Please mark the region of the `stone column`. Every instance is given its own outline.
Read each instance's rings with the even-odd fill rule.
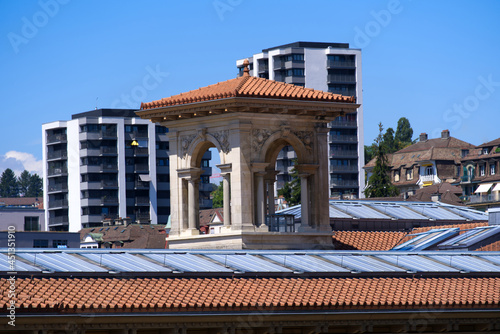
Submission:
[[[196,200],[197,196],[196,195],[196,181],[194,178],[190,178],[189,180],[188,178],[188,233],[192,235],[194,235],[199,234],[199,233],[196,227],[197,218],[196,217],[197,210],[196,209],[197,205]]]
[[[223,212],[224,226],[226,227],[230,227],[231,223],[231,218],[230,197],[230,175],[229,173],[225,173],[224,175],[223,173]]]
[[[224,229],[230,229],[232,224],[231,219],[231,190],[232,192],[231,185],[231,170],[232,164],[220,164],[215,166],[221,170],[221,175],[223,178],[223,211]]]
[[[265,210],[264,187],[264,173],[262,172],[255,173],[256,187],[255,193],[256,201],[256,226],[260,228],[265,226]]]
[[[267,192],[266,191],[267,197],[267,205],[268,209],[267,211],[269,215],[271,215],[275,214],[275,198],[274,193],[275,189],[274,186],[276,178],[276,175],[280,172],[273,170],[272,170],[267,171],[266,179],[265,177]]]
[[[310,216],[310,208],[309,193],[308,178],[310,174],[306,173],[299,173],[301,188],[301,226],[304,227],[311,227]]]

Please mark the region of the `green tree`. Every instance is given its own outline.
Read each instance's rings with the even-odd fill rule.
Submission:
[[[20,196],[28,197],[32,196],[28,196],[30,185],[31,180],[31,176],[29,172],[25,169],[21,174],[17,180],[18,184],[18,188]]]
[[[367,145],[364,146],[364,153],[365,165],[375,157],[376,145],[373,144],[369,146]]]
[[[298,171],[294,167],[290,172],[291,181],[285,183],[282,188],[278,190],[278,195],[282,196],[288,204],[289,206],[293,206],[301,203],[301,196],[300,179],[298,175]],[[297,159],[293,159],[294,165],[297,164]]]
[[[399,144],[399,149],[401,149],[413,143],[412,140],[413,134],[413,130],[408,119],[404,117],[401,117],[398,121],[395,136],[395,142]]]
[[[392,153],[398,150],[398,146],[396,143],[394,135],[394,131],[392,128],[388,128],[383,136],[382,140],[382,144],[384,147],[386,153]]]
[[[223,184],[221,181],[217,187],[211,192],[212,200],[213,205],[211,206],[214,208],[222,208],[223,206]]]
[[[9,168],[7,168],[2,174],[0,178],[0,197],[19,197],[18,185],[16,177],[13,171]]]
[[[372,198],[375,197],[388,197],[397,196],[399,192],[398,188],[391,183],[390,176],[390,169],[388,165],[385,149],[383,142],[383,134],[382,136],[383,128],[382,123],[379,123],[379,134],[375,141],[376,147],[376,163],[371,176],[368,181],[367,186],[364,192],[366,197]]]
[[[25,195],[28,197],[42,197],[43,195],[43,183],[42,179],[38,176],[39,175],[35,173],[30,176],[30,180],[27,194]]]

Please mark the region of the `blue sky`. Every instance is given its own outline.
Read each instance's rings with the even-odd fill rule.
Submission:
[[[73,114],[100,108],[119,107],[139,108],[141,101],[150,101],[236,77],[235,61],[261,51],[265,48],[297,41],[344,42],[363,51],[363,79],[365,123],[365,144],[371,144],[378,133],[378,123],[395,128],[398,118],[405,116],[410,120],[416,138],[420,132],[427,132],[431,138],[438,136],[441,130],[448,128],[453,136],[476,145],[500,137],[498,130],[500,98],[500,1],[427,1],[423,0],[343,1],[261,1],[239,0],[177,1],[154,0],[138,1],[52,0],[30,1],[0,0],[0,92],[2,100],[0,143],[0,172],[9,167],[19,172],[24,169],[41,173],[41,127],[43,123],[70,119]]]

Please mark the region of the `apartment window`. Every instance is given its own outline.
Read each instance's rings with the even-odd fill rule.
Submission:
[[[399,170],[395,170],[394,173],[394,180],[395,182],[399,182],[400,180],[400,172]]]
[[[169,132],[168,128],[163,126],[156,126],[156,133],[159,134],[164,134]]]
[[[304,76],[304,69],[289,69],[287,70],[286,71],[286,76]]]
[[[431,166],[427,166],[429,167],[426,167],[425,171],[425,175],[432,175],[434,174],[433,169],[433,167]]]
[[[39,239],[35,239],[34,241],[33,239],[33,248],[48,248],[48,240]]]
[[[469,153],[469,150],[467,149],[462,149],[461,154],[462,158],[466,157]]]
[[[167,158],[157,158],[157,166],[169,166],[169,159]]]
[[[205,167],[208,168],[209,166],[209,160],[202,160],[201,163],[201,167]]]
[[[496,173],[496,165],[494,164],[490,164],[490,175],[495,175]]]
[[[203,175],[200,177],[201,183],[209,184],[207,183],[211,182],[209,180],[209,176],[207,175]]]
[[[479,172],[480,176],[485,176],[485,165],[481,165],[480,167],[479,165]]]
[[[25,217],[24,222],[24,231],[40,231],[39,217]]]
[[[67,248],[68,242],[67,240],[53,240],[52,245],[53,248]]]
[[[413,178],[413,169],[411,168],[409,169],[407,169],[406,172],[406,180],[412,180]]]

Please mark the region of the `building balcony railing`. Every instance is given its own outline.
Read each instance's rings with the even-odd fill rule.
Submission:
[[[356,135],[330,135],[329,138],[330,138],[330,142],[344,142],[353,143],[357,142],[358,139]]]
[[[105,146],[100,148],[100,154],[117,154],[117,148],[115,147]]]
[[[305,62],[302,60],[290,60],[288,61],[274,60],[273,67],[274,70],[284,69],[301,68],[305,68]]]
[[[344,120],[335,120],[331,122],[330,123],[330,127],[333,128],[346,128],[350,127],[355,128],[357,127],[357,123],[356,121]]]
[[[55,217],[49,217],[49,221],[48,224],[49,226],[60,225],[65,225],[69,224],[69,220],[68,216],[59,216]]]
[[[495,194],[479,195],[472,195],[468,197],[468,203],[470,204],[485,203],[500,202],[500,195],[497,191]]]
[[[134,188],[139,189],[149,189],[150,185],[150,182],[142,181],[135,181],[134,186]]]
[[[435,178],[435,175],[433,174],[431,175],[420,175],[420,178],[422,182],[433,182]]]
[[[330,68],[355,68],[356,66],[355,61],[341,61],[327,60],[327,67]]]
[[[344,150],[340,151],[330,151],[330,157],[357,157],[358,153],[356,150]]]
[[[337,94],[345,96],[356,96],[356,91],[354,90],[340,90],[330,89],[328,90],[330,93]]]
[[[65,134],[57,134],[55,135],[51,135],[47,136],[47,144],[62,142],[66,142],[67,140],[67,135]]]
[[[56,208],[68,207],[68,200],[49,200],[49,209]]]
[[[48,190],[49,193],[54,192],[60,192],[67,191],[68,189],[68,185],[65,183],[59,183],[61,184],[57,184],[49,185]]]
[[[63,174],[67,174],[67,167],[59,167],[55,168],[49,168],[48,172],[48,176],[59,175]]]
[[[340,82],[351,83],[355,83],[356,81],[356,77],[353,75],[345,75],[329,74],[327,78],[328,83]]]
[[[149,167],[148,164],[136,164],[135,163],[134,168],[136,172],[143,171],[149,171]]]
[[[150,200],[149,197],[136,197],[135,200],[135,204],[138,205],[148,205],[150,204]]]
[[[113,188],[118,187],[118,181],[114,180],[102,180],[100,183],[102,188],[109,188],[109,187]]]
[[[148,213],[139,213],[139,212],[135,214],[136,218],[136,220],[150,220],[150,214]]]
[[[353,172],[357,172],[358,170],[358,166],[346,165],[330,165],[330,171],[338,171]]]
[[[61,150],[57,151],[50,152],[47,154],[47,158],[48,160],[63,159],[67,159],[67,151],[64,151]]]
[[[358,185],[358,184],[357,180],[331,180],[331,186],[336,187],[357,187]]]
[[[102,204],[118,204],[119,200],[118,197],[114,196],[105,196],[101,197]]]

